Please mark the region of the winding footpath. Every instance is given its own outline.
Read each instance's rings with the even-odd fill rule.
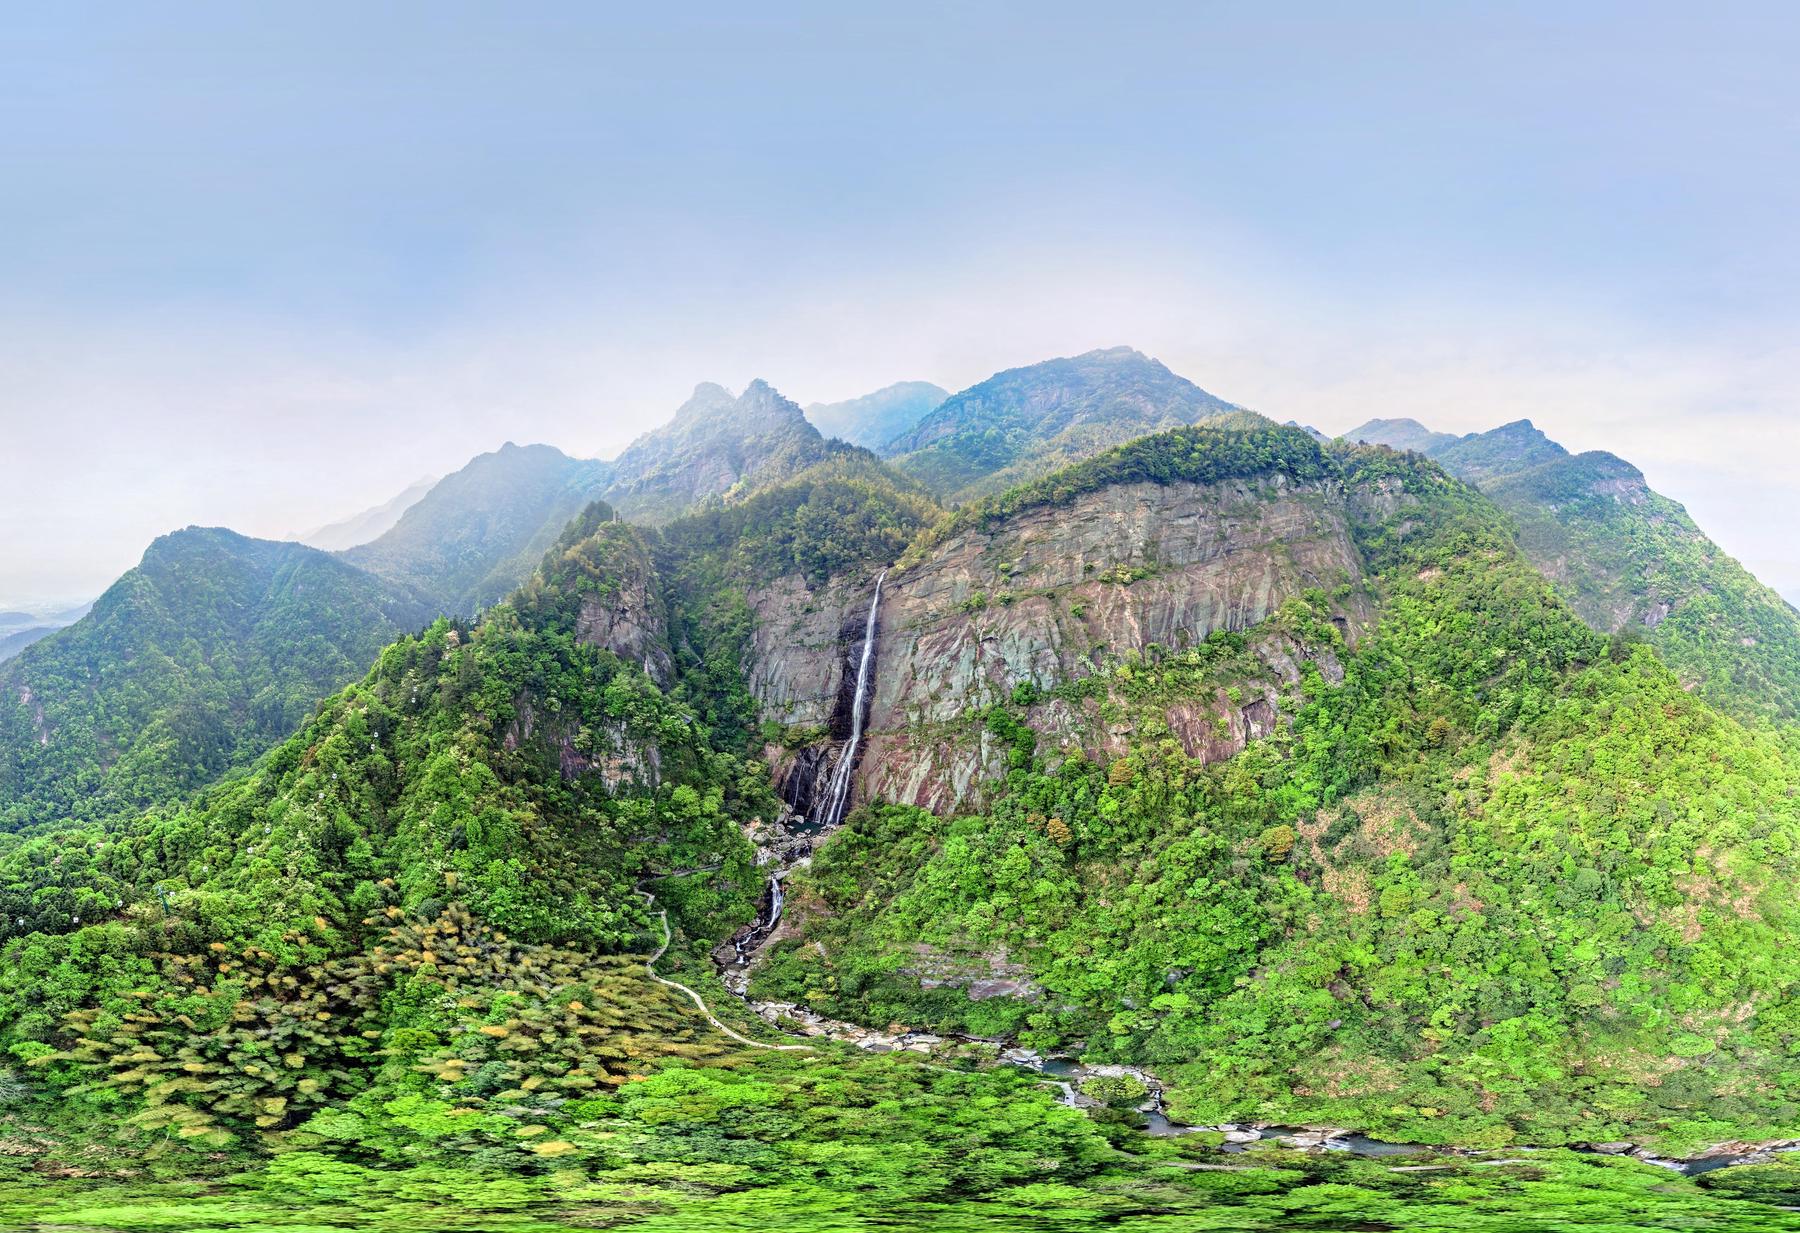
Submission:
[[[720,1021],[713,1013],[699,993],[686,985],[663,977],[656,972],[654,965],[672,943],[672,933],[668,922],[666,909],[656,909],[661,924],[663,935],[663,942],[645,962],[646,971],[655,982],[685,994],[693,1002],[714,1028],[734,1040],[751,1047],[782,1051],[812,1051],[812,1047],[804,1044],[772,1044],[755,1040],[741,1034]],[[655,908],[655,896],[639,887],[637,891],[651,908]]]

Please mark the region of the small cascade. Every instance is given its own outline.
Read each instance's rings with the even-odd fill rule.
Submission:
[[[848,803],[852,777],[863,733],[869,681],[872,666],[878,613],[886,569],[876,577],[874,593],[868,614],[851,709],[851,734],[830,782],[825,809],[820,820],[824,828],[830,829],[840,824]]]
[[[766,917],[760,917],[752,927],[734,939],[733,944],[738,965],[748,964],[751,952],[776,929],[780,922],[785,902],[782,880],[785,870],[771,876],[768,885],[768,908]]]

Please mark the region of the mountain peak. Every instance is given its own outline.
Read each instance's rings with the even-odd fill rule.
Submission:
[[[1396,449],[1409,450],[1430,455],[1461,440],[1453,434],[1434,432],[1412,417],[1373,418],[1343,434],[1341,440],[1389,446]]]
[[[904,456],[899,464],[944,497],[961,501],[1034,478],[1140,436],[1201,421],[1241,409],[1213,395],[1132,348],[1121,345],[1007,370],[948,398],[907,433],[895,439],[886,451]]]
[[[699,501],[722,496],[751,479],[787,473],[823,459],[828,451],[824,439],[798,406],[763,379],[756,378],[736,398],[716,383],[702,383],[669,423],[640,436],[614,461],[612,479],[604,495],[628,520],[666,522]]]
[[[805,408],[805,415],[825,435],[882,452],[886,446],[915,426],[948,397],[948,392],[930,382],[902,380],[865,395],[837,403],[812,403]]]

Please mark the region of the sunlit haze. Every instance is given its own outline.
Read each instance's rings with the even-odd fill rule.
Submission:
[[[1779,6],[1585,6],[1573,17],[1406,6],[1102,6],[908,6],[906,22],[848,16],[839,6],[515,7],[428,5],[183,6],[132,11],[66,4],[14,8],[0,42],[0,429],[0,607],[92,598],[160,534],[196,522],[278,539],[355,512],[511,439],[603,458],[668,417],[697,382],[766,379],[798,403],[848,398],[903,379],[961,388],[1003,368],[1118,343],[1138,347],[1223,398],[1336,434],[1372,416],[1408,416],[1459,433],[1527,416],[1572,450],[1606,448],[1636,463],[1727,549],[1791,594],[1800,586],[1800,550],[1791,547],[1800,325],[1800,40]]]

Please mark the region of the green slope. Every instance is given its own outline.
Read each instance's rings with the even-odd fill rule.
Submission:
[[[532,580],[474,625],[444,621],[392,644],[247,775],[142,815],[33,835],[0,849],[0,1047],[17,1062],[0,1080],[0,1170],[36,1169],[33,1192],[0,1190],[0,1214],[50,1228],[127,1229],[241,1223],[496,1228],[910,1228],[1794,1228],[1765,1198],[1786,1193],[1769,1172],[1709,1190],[1646,1166],[1556,1152],[1446,1160],[1424,1172],[1289,1153],[1219,1158],[1207,1137],[1145,1138],[1126,1098],[1089,1116],[1013,1069],[832,1046],[781,1055],[735,1047],[641,967],[661,934],[637,887],[646,876],[676,933],[660,968],[712,993],[704,951],[750,917],[762,881],[743,831],[776,809],[763,765],[744,757],[752,724],[722,610],[745,579],[929,552],[942,524],[924,496],[860,452],[649,534],[591,506],[550,547]],[[1130,658],[1070,688],[1130,736],[1131,752],[1105,765],[1040,760],[1021,697],[971,720],[1017,751],[1005,795],[978,817],[865,805],[790,883],[791,937],[757,978],[761,989],[867,1022],[968,1029],[1155,1069],[1188,1120],[1332,1122],[1414,1140],[1481,1146],[1630,1138],[1686,1149],[1716,1139],[1800,1134],[1794,855],[1800,848],[1800,745],[1787,732],[1742,725],[1682,689],[1652,650],[1595,634],[1529,565],[1496,505],[1418,456],[1320,445],[1301,431],[1254,426],[1154,436],[951,517],[1001,519],[1107,485],[1271,474],[1341,487],[1378,614],[1372,632],[1346,646],[1324,595],[1303,595],[1270,619],[1342,662],[1341,681],[1308,669],[1289,691],[1278,731],[1222,764],[1191,761],[1152,719],[1166,699],[1229,689],[1243,650],[1232,635]],[[1043,992],[982,1000],[919,979],[921,947],[981,963],[1003,950]],[[111,1179],[78,1202],[44,1186],[68,1161]],[[676,665],[666,692],[644,665]]]
[[[958,502],[1003,490],[1147,433],[1196,422],[1237,409],[1169,371],[1161,363],[1122,346],[1009,370],[950,397],[908,432],[896,438],[883,450],[900,470],[914,476],[945,501]]]
[[[1800,967],[1791,945],[1800,917],[1788,891],[1800,842],[1800,746],[1791,735],[1746,728],[1685,691],[1649,649],[1607,642],[1559,599],[1517,550],[1502,512],[1425,461],[1375,449],[1332,455],[1349,488],[1405,495],[1369,510],[1357,534],[1382,603],[1373,633],[1345,655],[1340,685],[1312,674],[1285,702],[1291,725],[1224,764],[1201,765],[1165,737],[1154,702],[1232,686],[1232,639],[1120,665],[1110,680],[1070,683],[1134,735],[1131,755],[1108,764],[1017,762],[1006,798],[987,816],[944,819],[896,807],[868,809],[793,882],[789,903],[808,922],[758,980],[764,997],[804,999],[827,1014],[989,1033],[1159,1069],[1176,1083],[1171,1107],[1194,1122],[1266,1120],[1360,1126],[1390,1138],[1473,1144],[1651,1139],[1675,1146],[1800,1131],[1800,1107],[1786,1078],[1800,1061],[1792,1014]],[[920,950],[980,970],[997,954],[1024,966],[1042,994],[973,1001],[958,989],[920,984]],[[1276,617],[1314,642],[1334,634],[1304,603]],[[1028,754],[1037,743],[1017,709],[986,724]],[[1178,433],[1166,439],[1175,458],[1191,452]]]
[[[467,615],[504,597],[525,579],[566,524],[602,490],[610,473],[609,464],[569,458],[548,445],[519,446],[509,443],[497,451],[477,457],[459,471],[439,481],[378,538],[340,553],[344,559],[422,597],[436,614]]]
[[[379,647],[428,617],[420,603],[330,555],[295,544],[253,540],[226,530],[191,528],[159,539],[79,622],[27,648],[0,668],[0,830],[14,830],[67,817],[94,818],[178,796],[253,758],[301,724],[321,697],[360,674]]]
[[[1351,439],[1378,440],[1383,429],[1397,449],[1422,440],[1430,456],[1453,473],[1481,486],[1514,520],[1521,548],[1588,622],[1602,631],[1650,641],[1686,685],[1734,715],[1800,718],[1800,613],[1711,541],[1680,505],[1652,490],[1639,470],[1606,451],[1571,455],[1525,420],[1461,439],[1426,433],[1413,421],[1376,421],[1346,436]]]

